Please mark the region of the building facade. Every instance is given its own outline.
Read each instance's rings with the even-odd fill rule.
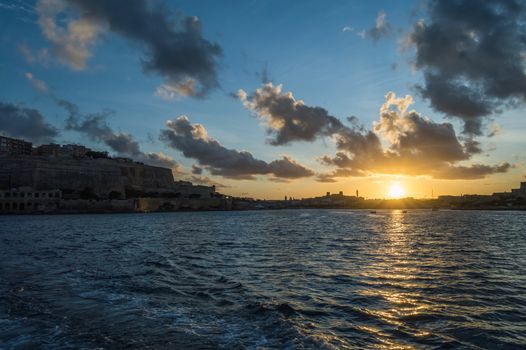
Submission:
[[[92,150],[86,147],[81,145],[71,144],[61,145],[51,143],[53,144],[46,144],[39,146],[35,148],[33,153],[36,155],[50,157],[72,157],[77,158],[86,157],[89,152],[92,152]]]
[[[513,196],[515,197],[526,198],[526,182],[521,182],[520,184],[520,188],[511,190]]]
[[[15,139],[3,136],[0,136],[0,154],[21,155],[30,155],[32,152],[32,143],[23,140]]]
[[[61,194],[60,190],[55,190],[37,191],[29,187],[22,187],[0,191],[0,213],[39,213],[52,212],[56,211],[59,207],[61,199]]]

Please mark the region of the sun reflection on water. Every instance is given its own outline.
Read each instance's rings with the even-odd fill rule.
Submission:
[[[414,346],[405,344],[384,331],[386,325],[393,327],[408,337],[425,337],[430,335],[428,330],[413,326],[408,320],[417,319],[421,316],[432,313],[436,305],[432,306],[426,302],[419,290],[421,286],[419,278],[422,274],[413,254],[413,245],[419,242],[413,242],[413,238],[408,234],[411,230],[406,222],[407,213],[400,211],[390,211],[383,222],[383,236],[377,238],[377,243],[371,246],[371,254],[382,258],[373,260],[360,274],[367,281],[369,286],[356,292],[361,295],[377,301],[374,305],[366,307],[363,311],[370,315],[377,325],[367,326],[367,331],[377,335],[377,340],[383,344],[380,348],[410,349]]]

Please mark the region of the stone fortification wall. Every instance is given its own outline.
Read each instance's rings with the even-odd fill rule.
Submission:
[[[0,160],[0,189],[29,186],[37,190],[55,189],[80,191],[88,187],[92,189],[98,195],[104,198],[111,192],[115,191],[124,194],[126,188],[131,188],[139,191],[152,192],[174,191],[173,175],[170,169],[163,168],[109,159],[71,158],[44,157],[34,156],[2,156]]]

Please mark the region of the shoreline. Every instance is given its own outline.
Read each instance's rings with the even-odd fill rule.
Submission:
[[[285,208],[255,208],[223,209],[205,209],[195,210],[141,211],[63,211],[42,212],[0,213],[0,217],[5,216],[42,216],[47,215],[51,216],[60,215],[92,215],[115,214],[142,214],[173,213],[186,213],[209,212],[246,212],[269,211],[294,210],[336,210],[359,211],[376,211],[382,212],[391,211],[398,211],[402,210],[409,214],[412,211],[426,211],[430,212],[445,211],[453,212],[456,211],[515,211],[522,212],[526,211],[526,207],[477,207],[455,208],[376,208],[372,207],[368,208],[353,208],[331,207],[293,207]]]

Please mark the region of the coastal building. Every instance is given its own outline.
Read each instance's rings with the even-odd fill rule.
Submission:
[[[32,143],[22,140],[7,137],[3,136],[0,136],[0,154],[19,155],[30,155],[32,151]]]
[[[75,157],[77,158],[86,157],[92,150],[84,146],[80,145],[73,144],[61,145],[52,143],[50,144],[46,144],[36,147],[33,152],[34,155],[49,157]]]
[[[336,194],[331,194],[330,192],[326,192],[326,195],[324,196],[309,198],[305,198],[301,200],[301,205],[312,207],[345,207],[353,205],[360,201],[364,201],[364,198],[356,196],[350,196],[344,195],[343,191],[340,191]]]
[[[94,151],[85,146],[73,144],[62,145],[53,143],[43,145],[33,148],[31,142],[1,136],[0,141],[0,213],[83,212],[122,212],[168,210],[201,210],[208,209],[227,210],[231,209],[232,199],[216,192],[215,186],[195,185],[187,181],[175,181],[172,169],[148,165],[129,158],[118,157],[112,158],[105,152]]]
[[[32,146],[29,142],[2,137],[2,148],[5,152],[0,152],[0,188],[5,194],[3,198],[3,212],[7,208],[9,212],[16,210],[39,210],[47,206],[35,206],[35,200],[28,202],[27,198],[34,199],[33,192],[41,199],[46,197],[40,192],[51,191],[60,191],[60,197],[66,201],[62,205],[75,210],[85,205],[84,201],[91,201],[85,208],[96,209],[112,208],[120,200],[143,198],[182,199],[205,200],[223,197],[216,192],[215,186],[194,185],[187,181],[175,181],[172,170],[167,168],[152,166],[122,157],[110,158],[107,152],[98,152],[81,145],[70,144],[62,145],[52,143],[39,146],[31,150]],[[29,188],[32,190],[19,193],[19,188]],[[105,200],[116,203],[101,203]],[[191,207],[200,207],[195,202]]]
[[[526,199],[526,182],[521,182],[520,184],[520,188],[511,190],[512,196],[519,198],[523,198]]]
[[[4,190],[0,190],[0,213],[27,213],[50,212],[56,211],[59,206],[61,198],[61,194],[60,190],[55,190],[37,191],[30,187],[21,187]]]
[[[497,192],[493,193],[494,198],[495,197],[502,198],[519,198],[526,199],[526,182],[520,182],[520,187],[515,189],[511,189],[511,192]]]

